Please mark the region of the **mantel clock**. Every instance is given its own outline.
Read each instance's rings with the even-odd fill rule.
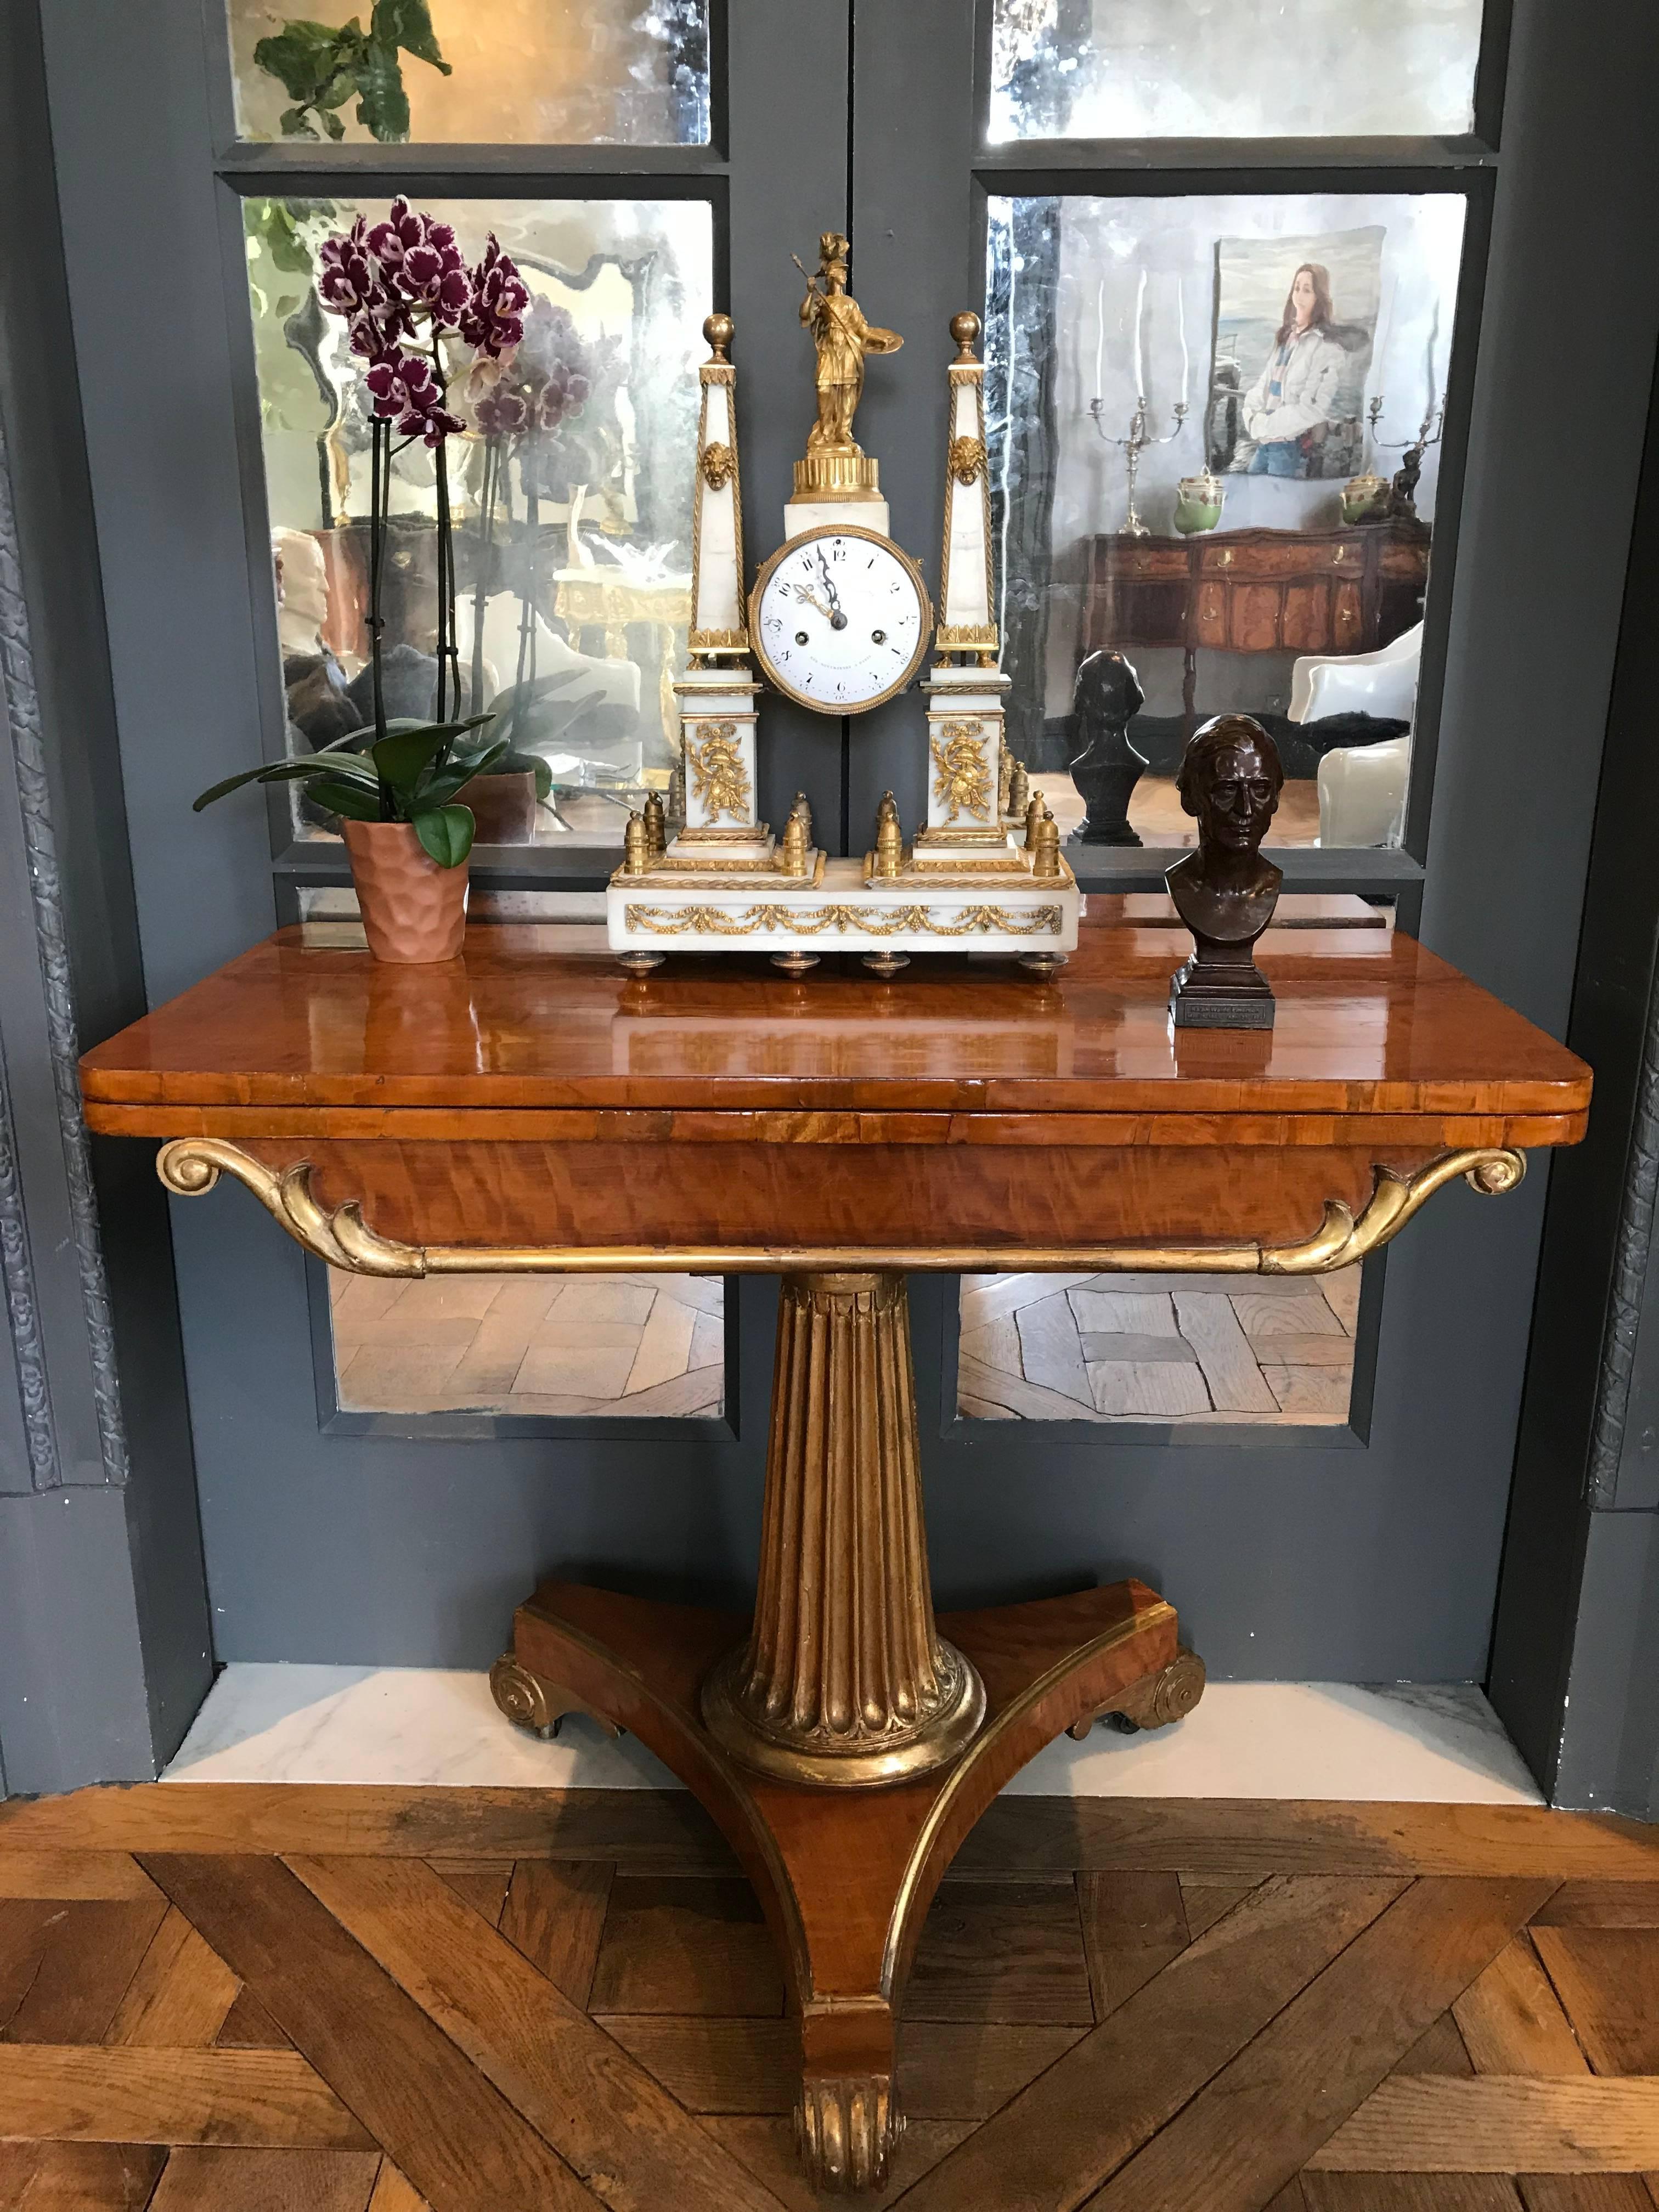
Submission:
[[[849,241],[827,233],[799,313],[814,343],[817,412],[785,510],[785,536],[744,593],[732,321],[721,314],[708,319],[694,490],[692,606],[688,668],[679,684],[684,818],[672,841],[659,803],[631,817],[606,902],[610,942],[627,967],[648,970],[672,951],[759,951],[791,973],[809,970],[825,949],[855,950],[876,974],[893,975],[917,951],[1009,953],[1040,972],[1057,968],[1075,946],[1079,898],[1051,814],[1006,748],[994,600],[978,317],[953,318],[941,562],[936,610],[919,562],[892,540],[876,460],[852,436],[868,356],[898,350],[899,334],[869,323],[848,291]],[[931,647],[936,658],[924,681],[929,798],[926,819],[908,839],[890,792],[878,807],[870,848],[861,858],[832,859],[814,843],[810,804],[799,795],[780,836],[757,817],[757,679],[809,709],[836,717],[861,714],[902,694],[922,672]]]

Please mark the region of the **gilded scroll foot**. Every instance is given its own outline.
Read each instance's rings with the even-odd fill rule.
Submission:
[[[811,2189],[824,2193],[878,2190],[887,2182],[889,2159],[903,2132],[904,2121],[897,2106],[890,2075],[832,2076],[808,2073],[803,2080],[795,2111],[796,2144],[803,2172]]]
[[[546,1741],[556,1738],[562,1718],[572,1712],[592,1719],[612,1740],[621,1736],[623,1730],[581,1698],[528,1671],[508,1652],[497,1660],[490,1670],[490,1687],[495,1704],[509,1721]]]
[[[1206,1685],[1206,1671],[1202,1659],[1182,1645],[1173,1662],[1129,1686],[1109,1705],[1076,1721],[1066,1732],[1076,1741],[1085,1741],[1096,1721],[1103,1718],[1129,1733],[1168,1726],[1186,1717],[1196,1706]]]

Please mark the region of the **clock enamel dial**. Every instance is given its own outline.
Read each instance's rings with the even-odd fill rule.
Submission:
[[[866,712],[898,694],[915,678],[925,658],[932,622],[928,596],[920,569],[911,558],[878,532],[853,526],[824,525],[786,542],[762,568],[750,598],[750,633],[763,675],[777,690],[810,708],[836,716]]]

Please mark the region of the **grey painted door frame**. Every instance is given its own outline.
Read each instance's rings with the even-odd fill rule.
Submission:
[[[1558,1163],[1549,1194],[1489,1686],[1491,1697],[1555,1803],[1659,1818],[1659,1258],[1654,1222],[1659,1182],[1659,875],[1652,863],[1653,824],[1659,820],[1659,750],[1654,741],[1652,612],[1659,590],[1659,384],[1649,421],[1567,1041],[1595,1066],[1597,1099],[1587,1141]]]
[[[769,1286],[745,1281],[727,1432],[642,1446],[603,1438],[476,1443],[324,1434],[317,1421],[306,1264],[240,1192],[173,1210],[191,1431],[185,1431],[164,1215],[143,1147],[110,1147],[102,1218],[129,1473],[114,1481],[94,1386],[72,1403],[70,1376],[96,1375],[97,1299],[86,1292],[88,1243],[30,1242],[37,1273],[73,1267],[55,1310],[63,1435],[100,1438],[97,1481],[15,1488],[18,1534],[0,1539],[0,1611],[21,1653],[0,1646],[0,1744],[13,1790],[155,1771],[209,1678],[192,1435],[217,1656],[483,1663],[532,1575],[554,1564],[647,1586],[738,1591],[751,1571],[765,1421]],[[10,76],[37,94],[27,148],[55,147],[58,197],[34,283],[56,305],[9,289],[1,416],[12,440],[29,622],[57,828],[76,889],[64,921],[82,1031],[103,1034],[265,933],[276,914],[269,845],[256,810],[189,819],[192,793],[257,757],[266,666],[234,384],[245,313],[225,262],[228,180],[212,131],[222,87],[198,0],[105,13],[92,40],[78,0],[37,0],[46,64]],[[1427,941],[1559,1035],[1566,1023],[1659,310],[1659,275],[1644,250],[1644,103],[1659,29],[1638,0],[1609,0],[1595,41],[1559,0],[1517,0],[1421,912]],[[1370,1435],[1313,1449],[1104,1445],[1071,1437],[986,1437],[955,1422],[950,1287],[929,1279],[913,1293],[936,1576],[941,1600],[1020,1594],[1130,1567],[1165,1585],[1219,1674],[1476,1680],[1484,1674],[1548,1174],[1500,1205],[1450,1194],[1418,1223],[1367,1291],[1379,1324]],[[789,253],[848,217],[870,311],[921,335],[975,295],[971,12],[965,0],[730,0],[725,184],[750,546],[773,544],[805,410]],[[914,343],[866,403],[899,536],[920,551],[935,544],[942,387]],[[780,720],[768,810],[805,787],[826,825],[838,781],[849,836],[895,772],[891,733]],[[0,1033],[20,1159],[34,1127],[70,1192],[76,1139],[61,1109],[63,1056],[27,1059],[28,1024],[62,1037],[63,1002],[40,959],[39,1006],[0,996]],[[1586,297],[1620,304],[1574,358],[1574,410],[1595,428],[1595,466],[1558,465],[1544,499],[1533,456],[1559,395],[1561,349]],[[45,424],[15,367],[51,311],[82,364],[83,433],[62,389]],[[0,790],[0,875],[24,906],[29,872]],[[60,1697],[51,1729],[7,1701],[6,1680]],[[16,464],[23,447],[67,456],[55,483]],[[15,760],[23,715],[9,639],[7,700]],[[36,10],[21,5],[6,33],[27,46]]]
[[[0,1347],[0,1791],[48,1792],[98,1778],[153,1777],[175,1747],[211,1680],[208,1617],[166,1212],[149,1164],[125,1147],[90,1145],[80,1113],[77,1052],[143,1010],[143,994],[75,352],[68,312],[38,17],[30,5],[0,11],[0,689],[6,735],[0,750],[0,1268],[9,1324]]]

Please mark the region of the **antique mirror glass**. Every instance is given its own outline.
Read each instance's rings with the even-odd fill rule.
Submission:
[[[702,200],[422,200],[422,207],[450,222],[470,263],[495,233],[533,293],[518,364],[535,380],[537,402],[526,427],[495,430],[458,385],[451,396],[470,429],[451,443],[460,649],[470,710],[495,713],[496,732],[548,763],[551,788],[542,803],[479,832],[485,842],[619,842],[629,808],[670,783],[677,727],[672,684],[684,659],[689,617],[690,489],[702,320],[712,288],[712,210]],[[343,322],[319,308],[313,281],[323,239],[385,204],[255,198],[246,203],[245,222],[289,751],[296,757],[366,720],[369,425],[362,364],[348,351]],[[384,599],[389,709],[393,714],[429,714],[436,668],[435,486],[431,452],[418,440],[402,446],[393,463],[392,544]],[[294,836],[301,839],[335,836],[334,817],[292,796]]]
[[[722,1282],[684,1274],[578,1276],[485,1275],[395,1281],[331,1272],[329,1287],[337,1407],[343,1413],[420,1414],[456,1413],[550,1419],[604,1416],[661,1419],[718,1415],[723,1407],[725,1352]]]
[[[1423,607],[1431,559],[1464,215],[1460,194],[1373,193],[993,198],[988,224],[987,409],[1012,740],[1069,832],[1085,809],[1065,770],[1088,737],[1073,710],[1085,657],[1111,647],[1132,663],[1141,698],[1116,701],[1130,754],[1146,763],[1110,844],[1175,847],[1193,842],[1173,781],[1185,738],[1204,716],[1238,709],[1259,717],[1277,741],[1288,777],[1273,842],[1371,848],[1399,844],[1404,829]],[[1131,510],[1128,453],[1139,398],[1145,404]]]
[[[1208,0],[995,0],[989,136],[993,143],[1060,137],[1093,138],[1425,136],[1470,131],[1482,0],[1249,0],[1230,7]]]
[[[710,134],[708,0],[428,0],[388,11],[359,0],[315,0],[302,14],[276,0],[228,0],[238,131],[241,138],[487,143],[677,145],[706,143]],[[377,40],[368,52],[357,27],[367,23],[370,35],[386,13],[401,18],[404,45]]]
[[[1107,1421],[1186,1426],[1342,1423],[1350,1413],[1361,1271],[1357,1265],[1320,1278],[1151,1275],[1013,1274],[964,1277],[962,1281],[957,1386],[959,1414],[967,1419]]]

